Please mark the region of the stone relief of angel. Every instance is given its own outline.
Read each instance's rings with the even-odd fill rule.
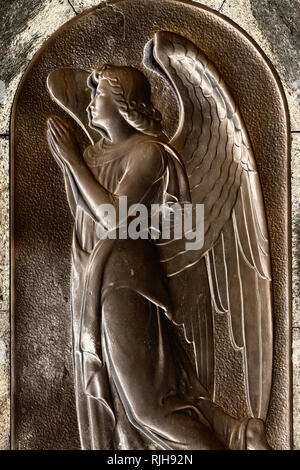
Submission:
[[[73,351],[77,415],[82,449],[268,449],[264,426],[268,410],[272,380],[272,311],[269,245],[263,200],[254,156],[244,122],[226,86],[214,66],[192,42],[176,34],[160,31],[145,48],[145,66],[160,74],[168,83],[177,97],[180,117],[177,132],[170,140],[163,132],[160,112],[152,106],[150,84],[142,72],[132,67],[104,65],[91,72],[69,69],[56,70],[48,76],[48,88],[52,98],[84,129],[92,144],[82,153],[77,137],[68,123],[57,117],[49,117],[47,138],[52,153],[64,175],[67,197],[74,220],[72,251],[71,295],[73,327]],[[120,196],[127,196],[129,204],[142,203],[148,206],[161,202],[168,195],[178,201],[205,204],[204,244],[200,250],[185,250],[183,240],[112,239],[101,237],[101,233],[115,229],[114,223],[99,210],[102,204],[113,204],[117,209]],[[243,357],[244,393],[248,414],[241,418],[233,417],[216,400],[216,370],[214,317],[218,315],[227,316],[231,345]]]

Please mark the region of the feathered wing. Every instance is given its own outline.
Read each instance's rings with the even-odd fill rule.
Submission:
[[[89,127],[89,124],[87,108],[91,100],[91,90],[88,85],[88,79],[91,72],[79,69],[63,68],[62,69],[58,69],[50,73],[47,79],[47,86],[51,97],[61,108],[79,124],[86,134],[92,144],[98,140],[99,140],[99,135],[96,131]]]
[[[159,246],[162,262],[169,279],[175,302],[175,322],[184,325],[187,339],[194,347],[196,368],[199,378],[213,396],[216,381],[214,343],[214,315],[226,315],[232,347],[242,352],[244,371],[245,397],[250,415],[265,419],[269,403],[272,375],[272,314],[270,256],[264,205],[254,156],[244,122],[225,84],[214,66],[200,50],[187,39],[169,32],[158,32],[147,50],[152,52],[152,60],[147,59],[146,65],[152,64],[168,81],[177,94],[180,110],[180,119],[178,129],[170,144],[178,153],[184,163],[189,181],[192,203],[204,205],[205,220],[203,248],[196,250],[186,250],[184,240],[174,240]]]
[[[51,97],[83,130],[92,144],[99,139],[99,135],[96,130],[92,129],[89,125],[89,120],[87,108],[91,100],[91,89],[88,85],[88,80],[91,72],[79,69],[64,68],[53,71],[49,74],[47,80],[47,87]],[[84,200],[74,178],[72,173],[67,165],[64,165],[64,172],[66,177],[65,182],[67,195],[72,213],[74,217],[76,204],[78,205],[94,219],[94,217]]]

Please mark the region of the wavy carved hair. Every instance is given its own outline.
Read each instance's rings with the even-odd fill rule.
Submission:
[[[89,78],[88,84],[92,89],[96,89],[100,81],[104,79],[108,81],[110,86],[120,113],[128,123],[137,130],[149,135],[156,136],[160,135],[162,132],[161,122],[162,118],[161,113],[155,108],[151,102],[151,90],[149,82],[143,73],[132,67],[116,66],[106,64],[100,69],[93,72]]]

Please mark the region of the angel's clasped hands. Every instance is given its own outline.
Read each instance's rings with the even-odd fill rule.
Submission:
[[[47,134],[47,139],[52,153],[57,162],[61,168],[66,163],[72,166],[80,164],[82,161],[81,151],[76,137],[74,131],[59,118],[57,117],[50,117],[47,122],[48,127]]]

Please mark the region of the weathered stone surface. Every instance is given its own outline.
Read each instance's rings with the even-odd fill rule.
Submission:
[[[98,5],[99,4],[103,1],[106,1],[104,0],[70,0],[70,3],[74,9],[77,14],[79,14],[88,9]]]
[[[294,431],[294,449],[300,449],[300,328],[293,328],[293,357],[292,355],[293,362],[293,381],[294,385],[293,390],[293,417],[294,421],[293,425]]]
[[[9,307],[9,191],[9,151],[8,138],[1,138],[0,141],[0,450],[9,449],[10,431],[10,422],[9,377],[10,364],[9,363],[9,344],[10,338],[9,315],[8,309]]]
[[[5,86],[5,90],[0,82],[0,133],[8,133],[11,104],[19,81],[31,58],[49,36],[64,23],[75,15],[74,10],[79,13],[99,3],[97,0],[28,0],[2,0],[0,7],[0,21],[1,31],[0,42],[1,50],[7,52],[0,57],[0,78]],[[273,63],[281,78],[288,96],[293,130],[300,130],[299,33],[299,0],[225,0],[194,0],[218,10],[223,4],[221,12],[232,19],[249,33],[259,44]],[[2,138],[0,142],[0,310],[0,373],[0,449],[9,448],[9,411],[8,388],[9,381],[8,346],[9,330],[7,309],[9,288],[8,281],[8,139]],[[293,325],[300,327],[300,237],[299,233],[300,219],[300,135],[293,134],[292,186],[293,196],[292,218],[293,222]],[[300,330],[294,328],[294,447],[300,449]],[[5,364],[1,364],[3,356],[7,359]]]
[[[193,0],[196,2],[194,3],[199,3],[201,4],[209,7],[216,10],[219,10],[224,2],[224,0]]]
[[[300,449],[300,327],[300,241],[300,133],[292,135],[292,224],[292,238],[293,260],[293,323],[294,327],[293,332],[293,412],[294,444],[294,449]]]
[[[0,312],[0,450],[9,449],[10,433],[10,402],[9,395],[10,391],[9,380],[9,375],[10,365],[9,363],[10,335],[9,312]]]
[[[299,33],[300,17],[300,8],[298,0],[242,0],[236,1],[230,0],[226,0],[220,12],[229,17],[250,34],[250,35],[260,46],[273,64],[279,75],[285,90],[287,96],[291,118],[292,130],[300,130],[300,78],[299,73],[300,51],[300,37]]]
[[[0,312],[8,309],[9,293],[9,191],[9,149],[8,138],[1,138],[0,141]]]
[[[97,5],[106,0],[70,0],[70,2],[69,2],[73,7],[76,13],[81,13],[87,9]],[[193,0],[196,2],[214,9],[217,10],[222,6],[223,2],[223,0]]]
[[[294,133],[292,137],[292,214],[292,238],[293,260],[293,325],[296,327],[300,327],[300,133]],[[299,386],[300,388],[300,381]]]
[[[0,133],[8,133],[11,107],[14,95],[19,82],[31,59],[47,38],[63,24],[76,15],[67,0],[19,0],[12,2],[6,0],[1,2],[0,11],[0,28],[1,32],[0,43],[0,49],[6,53],[0,56],[0,78],[3,88],[5,84],[5,94],[3,90],[0,97]]]
[[[60,383],[53,374],[53,369],[62,370],[69,353],[65,348],[70,327],[67,314],[62,324],[62,307],[68,313],[69,272],[66,268],[69,262],[69,234],[65,199],[62,194],[63,189],[55,178],[57,168],[53,164],[45,138],[46,119],[56,110],[48,95],[45,83],[50,69],[73,65],[87,69],[105,61],[116,61],[138,66],[141,62],[141,53],[153,27],[159,28],[165,25],[170,29],[192,35],[213,58],[238,98],[247,123],[257,159],[269,212],[270,231],[274,248],[274,297],[276,326],[272,420],[268,426],[270,442],[275,448],[289,448],[289,430],[290,426],[288,372],[290,360],[288,320],[288,305],[284,303],[288,298],[286,284],[288,277],[285,243],[288,209],[286,202],[287,175],[285,154],[287,146],[286,121],[281,96],[272,75],[255,48],[232,28],[232,34],[227,33],[230,25],[217,17],[198,8],[177,4],[176,12],[166,7],[175,2],[161,3],[147,0],[120,3],[116,12],[112,7],[94,11],[72,23],[74,30],[62,30],[44,50],[27,76],[18,98],[14,124],[15,138],[15,175],[16,213],[18,241],[16,271],[16,307],[15,311],[16,339],[15,356],[20,359],[14,366],[17,390],[15,415],[18,422],[16,441],[19,448],[55,448],[63,442],[67,445],[75,445],[62,439],[66,436],[70,439],[70,428],[62,428],[59,412],[55,408],[57,403],[62,410],[61,404],[70,389],[70,375],[61,375]],[[236,381],[226,377],[228,371],[224,370],[222,381],[227,379],[229,386],[219,402],[228,405],[228,395],[236,396]],[[47,421],[51,415],[51,430],[56,429],[55,439],[47,434]],[[48,395],[45,386],[54,397],[50,416]],[[64,403],[70,408],[64,416],[64,425],[69,415],[71,423],[70,401]],[[226,343],[221,342],[220,354],[226,354]],[[213,28],[212,21],[221,21],[220,29]],[[30,348],[36,344],[36,338],[42,338],[33,353]],[[152,76],[155,90],[161,90],[154,80],[158,78]],[[123,33],[124,18],[126,18],[125,42]],[[265,113],[269,106],[274,114]],[[30,363],[24,372],[22,364]],[[234,412],[234,401],[229,409]],[[163,92],[158,96],[162,103]],[[278,187],[272,183],[279,180]],[[30,416],[27,410],[30,403]],[[68,362],[68,374],[71,370]]]

